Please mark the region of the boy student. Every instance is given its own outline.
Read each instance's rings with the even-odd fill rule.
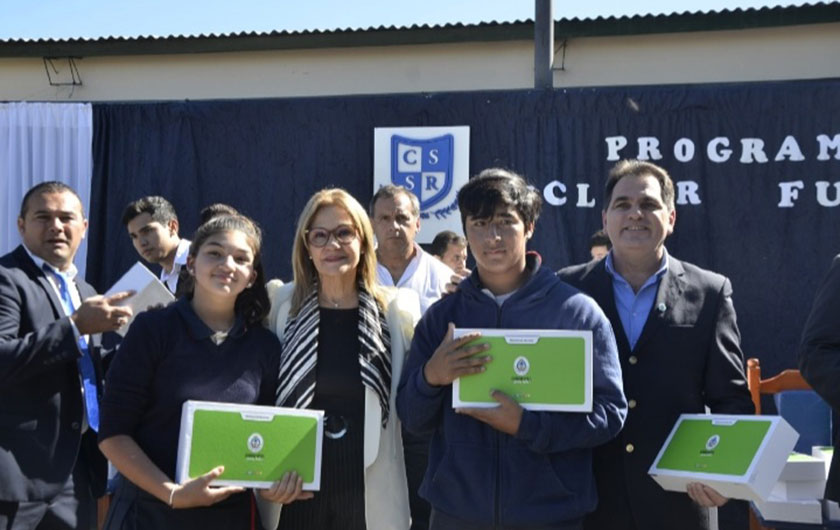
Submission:
[[[626,413],[617,348],[609,322],[594,301],[558,279],[548,268],[542,267],[540,255],[525,251],[541,209],[541,198],[518,174],[502,169],[486,169],[459,191],[458,202],[467,239],[477,266],[456,291],[431,307],[418,324],[401,380],[397,400],[398,413],[408,432],[432,434],[428,467],[420,492],[432,504],[431,529],[580,529],[583,517],[595,508],[597,501],[590,449],[613,438],[621,429]],[[483,371],[495,352],[473,342],[477,334],[452,339],[454,328],[548,329],[591,330],[593,334],[593,410],[589,413],[525,411],[512,398],[495,389],[491,395],[499,404],[496,408],[452,408],[452,381]]]
[[[179,223],[177,215],[171,203],[161,196],[147,196],[129,203],[123,211],[122,222],[126,228],[134,246],[140,256],[147,262],[161,266],[160,279],[176,296],[184,294],[188,276],[185,267],[191,241],[179,237]]]

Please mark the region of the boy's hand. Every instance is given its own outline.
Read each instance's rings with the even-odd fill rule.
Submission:
[[[498,390],[491,391],[491,397],[499,403],[499,406],[491,408],[459,408],[455,411],[460,414],[465,414],[485,423],[497,430],[513,436],[517,434],[523,413],[522,407],[514,400],[506,394]]]
[[[468,345],[466,344],[481,336],[479,333],[472,333],[453,340],[455,325],[449,322],[447,332],[441,343],[423,367],[423,374],[427,383],[432,386],[443,386],[448,385],[461,376],[479,373],[485,370],[484,365],[493,359],[489,356],[472,356],[490,348],[488,343]]]

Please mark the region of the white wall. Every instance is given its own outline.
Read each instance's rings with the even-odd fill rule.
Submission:
[[[171,55],[88,57],[77,60],[83,87],[50,87],[40,58],[0,58],[0,100],[93,101],[242,98],[511,89],[533,87],[533,44],[529,41],[404,46]],[[748,81],[840,77],[840,23],[760,29],[571,39],[566,49],[565,70],[555,72],[555,87]],[[55,63],[63,70],[57,77],[67,79],[67,63]],[[560,65],[561,57],[558,53],[555,64]]]
[[[840,76],[840,23],[747,30],[660,34],[617,38],[613,37],[590,38],[570,40],[566,52],[566,72],[555,72],[555,87],[720,82],[826,78]],[[559,66],[559,54],[554,63]]]

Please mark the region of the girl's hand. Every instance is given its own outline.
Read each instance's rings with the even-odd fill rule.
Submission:
[[[176,509],[209,506],[221,501],[236,493],[244,491],[244,488],[235,486],[211,487],[209,483],[219,477],[224,472],[224,466],[220,466],[205,474],[180,485],[176,485],[170,495],[171,503],[171,507]]]

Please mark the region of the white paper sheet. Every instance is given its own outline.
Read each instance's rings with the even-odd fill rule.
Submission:
[[[125,335],[131,323],[137,314],[146,310],[151,307],[161,305],[167,305],[175,299],[173,295],[163,283],[146,267],[141,262],[137,262],[107,291],[106,297],[124,291],[135,291],[136,294],[119,303],[119,305],[131,307],[134,313],[127,323],[116,331],[121,335]]]

